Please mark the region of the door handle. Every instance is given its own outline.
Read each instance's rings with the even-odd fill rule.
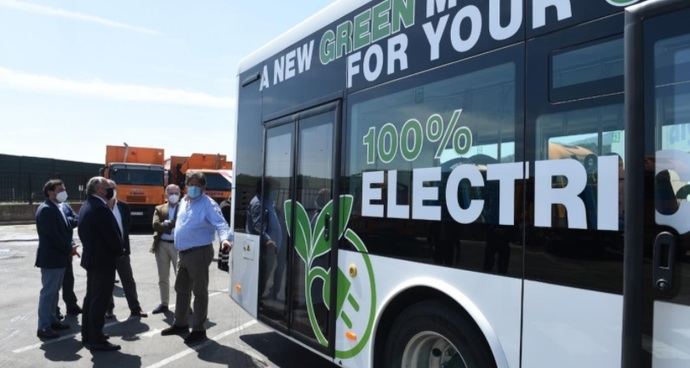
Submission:
[[[324,223],[324,238],[327,242],[330,238],[330,227],[331,217],[329,213],[327,213],[325,214]]]
[[[654,287],[662,292],[666,292],[672,289],[673,285],[673,269],[675,262],[675,256],[676,240],[673,234],[665,231],[658,234],[655,239],[654,246],[654,255],[653,262],[654,268],[653,273],[654,279]]]

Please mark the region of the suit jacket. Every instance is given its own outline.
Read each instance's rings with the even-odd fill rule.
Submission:
[[[124,242],[114,215],[108,206],[97,197],[89,196],[86,201],[82,204],[79,215],[78,233],[83,247],[83,251],[80,265],[88,271],[101,269],[108,270],[115,268],[115,263],[117,258],[124,254]]]
[[[58,206],[50,200],[47,200],[38,207],[36,214],[36,225],[39,238],[39,243],[36,258],[35,266],[42,268],[64,268],[68,266],[71,261],[71,249],[73,230],[65,221]]]
[[[177,218],[177,212],[179,208],[179,202],[175,209],[175,213],[173,221],[168,225],[164,225],[164,221],[168,219],[169,213],[169,203],[165,203],[158,206],[156,206],[154,211],[152,225],[154,232],[154,240],[150,251],[155,252],[158,246],[162,234],[171,234],[175,226],[175,222]]]

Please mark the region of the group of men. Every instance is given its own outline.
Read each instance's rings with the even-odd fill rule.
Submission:
[[[139,302],[130,260],[129,222],[130,214],[128,205],[117,200],[117,183],[101,176],[91,178],[86,185],[86,199],[82,204],[77,217],[67,203],[67,193],[63,182],[57,179],[49,180],[43,188],[46,199],[36,211],[36,224],[39,240],[36,264],[41,270],[42,287],[38,304],[38,338],[49,339],[60,337],[57,331],[71,329],[68,325],[61,322],[57,306],[60,288],[69,295],[73,287],[74,279],[71,266],[73,255],[81,257],[81,266],[86,270],[87,288],[81,309],[77,304],[75,295],[67,307],[67,314],[82,314],[81,335],[84,346],[93,351],[119,350],[120,346],[109,342],[109,336],[103,332],[105,318],[113,318],[113,294],[116,271],[120,278],[132,317],[147,317]],[[161,304],[151,312],[155,314],[169,311],[169,281],[171,264],[177,276],[175,283],[176,299],[175,320],[172,326],[162,331],[162,335],[186,335],[185,342],[191,344],[206,340],[205,323],[207,317],[209,270],[214,254],[212,243],[216,232],[221,240],[221,249],[227,253],[231,248],[233,235],[218,206],[213,199],[204,194],[206,183],[203,173],[192,173],[186,177],[186,195],[182,199],[180,188],[170,184],[166,189],[167,202],[156,207],[153,218],[154,240],[151,250],[155,255],[158,272]],[[78,233],[83,249],[79,256],[73,237],[73,228],[78,228]],[[194,297],[192,329],[189,333],[190,304],[192,292]]]

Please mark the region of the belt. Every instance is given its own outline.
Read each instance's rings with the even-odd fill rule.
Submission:
[[[170,244],[174,244],[174,242],[175,241],[171,240],[160,239],[161,242],[165,242]]]
[[[206,249],[204,248],[212,246],[212,244],[208,244],[208,245],[199,246],[179,251],[180,254],[186,254],[191,253],[196,251]]]

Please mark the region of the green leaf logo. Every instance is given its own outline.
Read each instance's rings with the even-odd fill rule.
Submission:
[[[331,249],[331,240],[336,241],[346,238],[364,258],[370,283],[370,295],[366,296],[371,298],[368,322],[364,329],[364,335],[355,348],[345,351],[336,351],[337,356],[343,357],[356,355],[363,347],[370,337],[373,324],[376,297],[373,273],[367,250],[362,241],[352,230],[347,228],[353,207],[354,199],[352,195],[342,195],[339,199],[339,219],[337,229],[326,232],[333,216],[333,200],[329,201],[320,211],[316,217],[312,228],[307,212],[301,203],[291,200],[284,201],[288,234],[292,238],[295,249],[305,265],[305,292],[307,312],[314,335],[318,342],[324,346],[328,346],[328,340],[321,330],[316,316],[312,294],[312,284],[319,279],[323,282],[322,296],[324,301],[330,300],[330,269],[312,265],[316,259],[328,253]],[[342,270],[338,269],[337,281],[338,285],[338,292],[335,312],[348,328],[352,328],[353,324],[348,315],[343,309],[346,300],[355,312],[360,310],[359,304],[354,296],[350,294],[350,282],[347,276]],[[293,228],[293,217],[294,219],[294,234],[292,234]],[[288,215],[294,212],[294,216]]]

